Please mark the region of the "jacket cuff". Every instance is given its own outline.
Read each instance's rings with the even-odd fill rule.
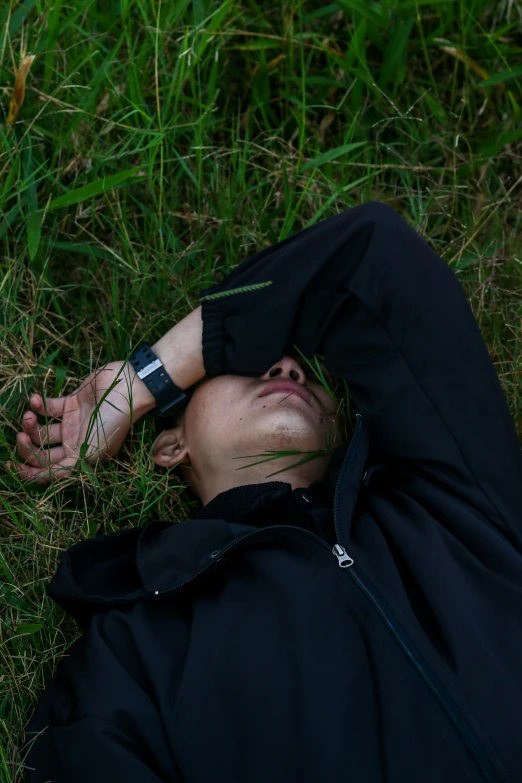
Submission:
[[[225,353],[224,349],[225,341],[225,336],[224,321],[220,302],[215,300],[213,301],[203,301],[201,305],[202,309],[202,350],[203,360],[206,376],[212,378],[225,373]],[[204,293],[209,293],[208,290]]]

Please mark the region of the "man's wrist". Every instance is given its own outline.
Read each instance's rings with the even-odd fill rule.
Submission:
[[[130,392],[130,396],[129,403],[132,403],[133,419],[137,420],[147,413],[156,408],[157,404],[156,400],[151,392],[147,387],[144,381],[140,379],[132,365],[128,361],[123,364],[122,376],[124,377],[126,385]]]
[[[202,328],[201,305],[180,321],[166,334],[151,346],[153,352],[162,363],[168,375],[177,386],[183,390],[191,387],[205,376],[202,352]]]
[[[184,390],[196,383],[205,376],[202,352],[202,329],[201,306],[200,306],[179,322],[166,334],[151,346],[152,352],[161,362],[165,370],[173,382],[180,388]],[[133,417],[135,421],[158,406],[156,400],[144,381],[140,379],[130,362],[113,363],[121,370],[120,375],[132,398]]]

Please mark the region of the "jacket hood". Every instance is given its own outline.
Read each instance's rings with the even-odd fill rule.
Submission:
[[[48,595],[71,615],[81,625],[86,627],[95,612],[112,607],[124,606],[141,600],[158,600],[158,594],[180,588],[220,559],[219,554],[236,540],[263,527],[297,519],[299,508],[314,516],[332,508],[335,486],[347,447],[340,447],[333,453],[325,481],[315,481],[306,488],[306,504],[302,501],[303,490],[293,490],[289,483],[277,481],[239,487],[223,492],[199,510],[194,517],[177,523],[166,521],[153,521],[146,526],[98,536],[78,543],[65,552],[55,575],[47,588]],[[228,520],[223,518],[226,509],[231,509]],[[236,506],[229,504],[232,497]]]

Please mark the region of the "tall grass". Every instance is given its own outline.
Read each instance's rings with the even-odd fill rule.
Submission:
[[[198,293],[246,257],[325,217],[374,198],[388,202],[416,228],[457,273],[467,292],[501,380],[518,431],[522,436],[521,359],[522,270],[520,237],[522,169],[520,3],[508,1],[340,0],[333,3],[273,0],[122,0],[98,4],[92,0],[8,0],[0,10],[0,182],[1,464],[14,456],[14,443],[32,390],[54,395],[72,392],[93,367],[121,357],[141,339],[155,340],[198,304]],[[148,417],[139,421],[118,456],[95,471],[86,469],[57,486],[23,485],[5,471],[0,473],[0,781],[21,781],[24,767],[20,744],[24,726],[44,686],[77,633],[75,625],[45,597],[44,587],[65,548],[83,538],[158,519],[181,519],[191,515],[194,506],[177,475],[156,468],[149,457],[154,431]],[[20,59],[34,54],[23,105],[12,127],[8,122],[9,98]]]

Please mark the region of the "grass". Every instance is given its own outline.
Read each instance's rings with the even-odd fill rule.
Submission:
[[[334,3],[239,0],[122,0],[100,4],[90,0],[8,0],[0,10],[0,290],[1,302],[0,463],[13,457],[15,439],[32,390],[54,395],[72,392],[93,367],[122,357],[141,339],[155,340],[199,303],[198,293],[243,259],[317,221],[371,199],[387,201],[418,230],[457,273],[467,293],[499,375],[519,434],[522,430],[522,398],[519,384],[522,362],[520,221],[522,213],[521,8],[517,1],[338,0]],[[53,487],[25,486],[4,471],[0,472],[0,779],[10,783],[23,778],[22,730],[42,690],[77,633],[74,623],[47,599],[43,590],[65,548],[83,538],[158,519],[181,519],[191,515],[193,504],[177,475],[156,468],[149,457],[155,431],[147,416],[139,421],[115,459]],[[7,121],[15,71],[23,55],[36,55],[28,75],[25,101],[12,128]]]

